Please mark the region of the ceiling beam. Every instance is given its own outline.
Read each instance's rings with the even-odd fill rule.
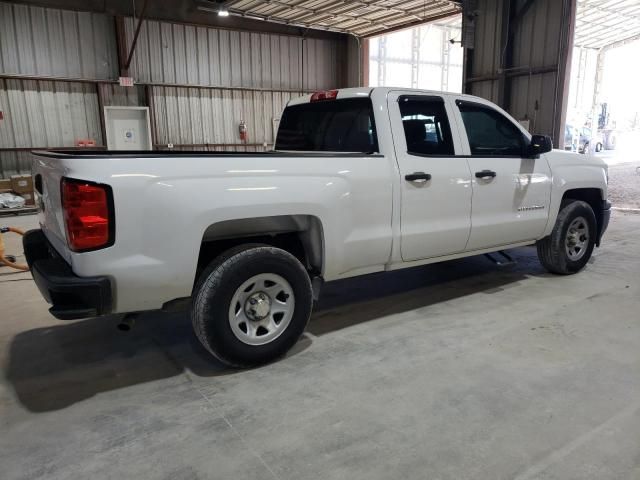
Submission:
[[[368,38],[380,36],[385,35],[398,31],[416,27],[445,18],[449,18],[453,16],[457,15],[461,13],[460,11],[452,11],[448,12],[426,18],[419,21],[411,22],[393,27],[382,31],[377,31],[363,35],[362,34],[362,38]]]
[[[237,15],[249,18],[253,16],[268,21],[276,21],[291,25],[301,25],[311,28],[324,28],[366,37],[422,24],[431,20],[459,13],[461,9],[460,3],[452,0],[427,0],[424,5],[414,9],[406,9],[394,4],[389,5],[388,0],[384,3],[380,0],[336,0],[332,2],[327,2],[317,7],[310,7],[305,4],[307,0],[303,0],[296,3],[289,3],[285,0],[267,0],[242,5],[244,0],[232,0],[227,3],[229,11]],[[277,10],[268,10],[269,5],[279,7]],[[362,9],[372,9],[364,13],[356,13]],[[453,7],[455,11],[445,11]]]

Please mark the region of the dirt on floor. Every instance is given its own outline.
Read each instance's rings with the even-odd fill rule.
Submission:
[[[609,165],[609,186],[608,193],[609,199],[615,208],[635,209],[640,209],[640,156],[636,148],[640,141],[640,131],[618,132],[615,150],[605,150],[595,155],[603,160]]]
[[[611,165],[609,167],[609,199],[612,203],[614,207],[640,209],[640,161]]]

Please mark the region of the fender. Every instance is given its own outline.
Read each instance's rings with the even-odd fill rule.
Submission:
[[[546,155],[552,171],[552,186],[549,210],[549,217],[543,237],[549,235],[554,227],[560,208],[562,200],[568,191],[577,190],[596,189],[599,193],[599,199],[603,206],[607,198],[607,165],[601,160],[593,157],[555,150]],[[595,211],[597,218],[601,212]]]

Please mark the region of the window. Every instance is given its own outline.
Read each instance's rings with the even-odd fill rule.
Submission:
[[[465,127],[472,155],[509,156],[522,156],[525,144],[525,135],[511,121],[494,109],[480,105],[457,101]]]
[[[401,96],[399,100],[400,111],[404,130],[408,153],[422,155],[454,155],[454,150],[452,137],[443,100],[439,97],[415,96]]]
[[[369,98],[352,98],[339,100],[327,100],[296,105],[288,107],[284,110],[279,126],[275,148],[276,150],[293,151],[361,152],[366,153],[378,152],[378,148],[372,104]]]

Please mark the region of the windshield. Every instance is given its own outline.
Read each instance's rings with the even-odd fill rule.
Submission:
[[[279,126],[275,148],[277,150],[344,152],[353,152],[372,153],[378,151],[378,146],[371,100],[367,98],[352,98],[339,100],[329,100],[290,106],[284,110]]]

